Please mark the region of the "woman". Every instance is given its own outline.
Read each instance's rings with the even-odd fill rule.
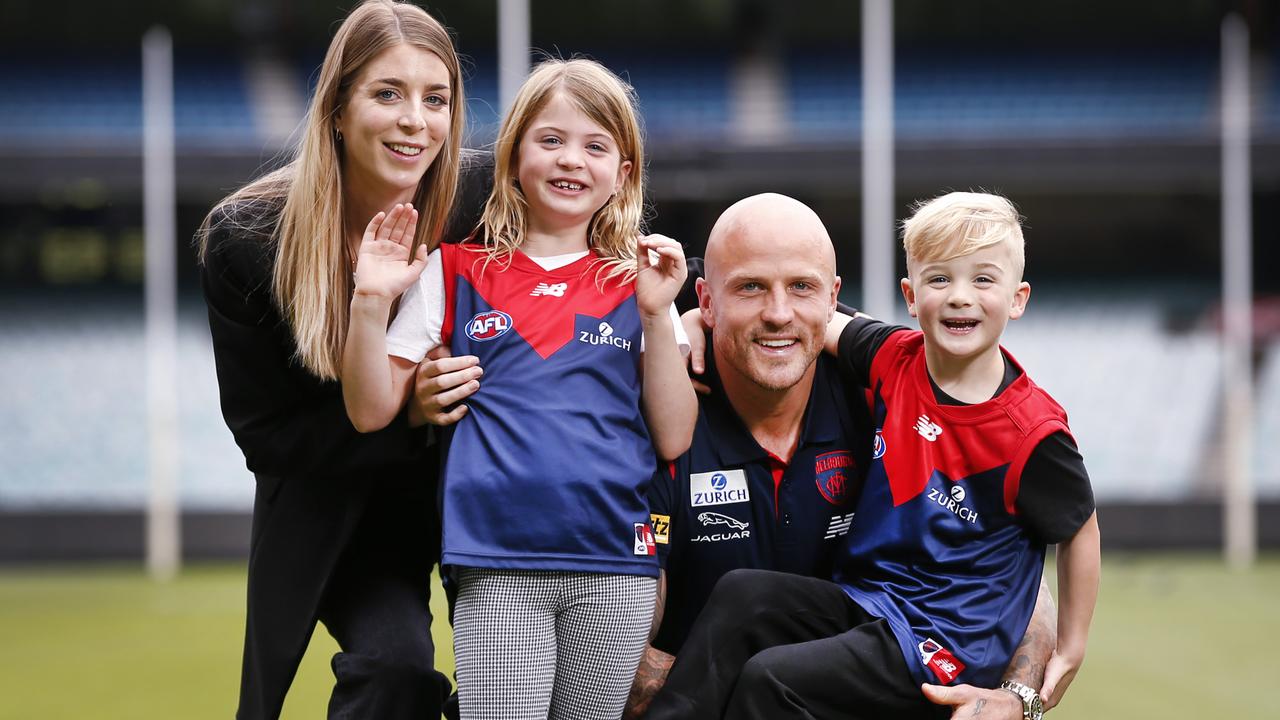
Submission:
[[[202,282],[208,307],[224,417],[257,480],[249,566],[247,623],[238,718],[276,718],[318,619],[342,648],[332,661],[337,682],[329,704],[329,717],[436,718],[450,682],[434,669],[427,579],[438,554],[439,532],[435,509],[435,466],[422,431],[411,428],[405,412],[380,433],[359,435],[347,420],[338,379],[353,282],[351,273],[363,230],[373,215],[406,201],[423,210],[414,243],[434,247],[444,233],[458,183],[464,100],[458,60],[447,30],[419,8],[386,0],[371,0],[356,8],[338,29],[322,65],[296,157],[291,163],[232,194],[210,212],[200,236]]]

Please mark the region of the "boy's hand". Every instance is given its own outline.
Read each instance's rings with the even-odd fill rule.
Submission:
[[[425,267],[428,253],[424,243],[411,258],[410,250],[414,239],[418,212],[409,204],[398,204],[388,213],[379,213],[372,218],[367,226],[360,246],[355,275],[355,294],[390,299],[400,296],[421,274]]]
[[[1057,705],[1065,694],[1067,689],[1078,672],[1082,661],[1072,659],[1060,654],[1055,650],[1046,666],[1044,684],[1039,693],[1046,711]]]
[[[1018,697],[1008,691],[981,688],[966,684],[947,686],[924,684],[921,689],[927,700],[935,704],[953,707],[951,718],[963,718],[987,720],[1020,720],[1023,716],[1022,703]]]
[[[468,406],[458,404],[479,390],[479,380],[483,373],[476,356],[451,357],[447,348],[439,347],[432,350],[417,368],[414,393],[410,400],[408,420],[411,427],[417,427],[428,423],[439,426],[447,426],[458,422],[469,410]]]
[[[711,392],[710,387],[696,377],[702,375],[705,371],[705,356],[707,351],[706,334],[707,328],[704,324],[701,309],[695,308],[681,314],[681,321],[689,341],[689,350],[688,361],[691,380],[695,390],[700,394],[707,395]]]
[[[641,314],[652,318],[668,313],[687,276],[685,257],[681,245],[673,239],[662,235],[653,234],[639,239],[637,252],[638,272],[636,282],[637,303]]]

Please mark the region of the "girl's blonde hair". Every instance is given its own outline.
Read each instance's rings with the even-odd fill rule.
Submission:
[[[531,123],[556,94],[560,93],[593,122],[607,131],[617,144],[621,162],[631,161],[632,166],[619,191],[594,214],[588,227],[588,243],[603,259],[603,280],[618,278],[629,283],[636,275],[637,238],[643,232],[644,210],[644,163],[642,134],[636,110],[636,100],[633,88],[599,63],[588,59],[576,58],[571,60],[549,59],[539,64],[522,85],[502,123],[494,153],[494,188],[486,203],[477,231],[485,246],[486,263],[492,260],[509,262],[513,252],[524,242],[528,208],[526,199],[518,184],[518,157],[521,139]]]
[[[334,123],[363,67],[385,50],[403,43],[433,53],[443,62],[451,77],[450,124],[449,137],[420,181],[412,202],[421,211],[413,249],[424,243],[433,248],[439,243],[457,190],[465,101],[459,61],[448,31],[421,8],[393,0],[368,0],[351,12],[338,29],[326,53],[292,161],[224,198],[207,216],[199,236],[201,259],[208,250],[209,232],[217,230],[263,234],[276,240],[272,288],[275,301],[295,340],[297,360],[314,375],[325,380],[338,380],[349,318],[349,304],[353,286],[350,255],[344,235],[347,220],[344,208],[340,143]],[[279,207],[279,213],[260,210]]]
[[[917,262],[944,261],[971,254],[982,249],[1003,243],[1008,244],[1014,265],[1015,273],[1020,280],[1025,266],[1024,242],[1019,211],[1008,199],[996,194],[968,192],[952,192],[930,200],[916,203],[913,214],[902,223],[903,246],[908,259]]]

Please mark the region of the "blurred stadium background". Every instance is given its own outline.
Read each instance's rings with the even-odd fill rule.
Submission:
[[[1280,585],[1273,554],[1245,578],[1219,573],[1212,561],[1174,561],[1150,551],[1217,551],[1222,542],[1223,450],[1221,316],[1220,23],[1228,10],[1242,14],[1252,33],[1251,79],[1255,410],[1251,477],[1258,497],[1258,538],[1263,550],[1280,546],[1280,277],[1280,105],[1280,4],[1272,0],[1158,0],[1050,2],[898,0],[895,4],[895,217],[904,216],[911,201],[952,189],[984,188],[1010,195],[1028,218],[1028,277],[1035,289],[1029,314],[1011,327],[1006,344],[1069,410],[1099,498],[1105,550],[1140,551],[1119,576],[1157,577],[1150,598],[1187,585],[1234,588],[1233,604],[1213,611],[1202,587],[1169,616],[1174,625],[1251,612]],[[151,592],[133,571],[66,571],[89,561],[139,562],[143,555],[148,463],[143,319],[142,88],[139,38],[153,24],[168,26],[174,38],[179,312],[180,502],[187,559],[243,559],[254,482],[218,413],[216,380],[189,239],[212,202],[278,161],[297,125],[330,34],[353,0],[200,0],[44,3],[0,0],[0,498],[0,621],[29,633],[90,611],[102,582],[133,583],[140,598]],[[595,0],[589,3],[531,0],[532,46],[553,54],[594,56],[635,84],[647,128],[652,229],[681,239],[695,255],[720,210],[745,194],[777,190],[818,209],[836,241],[848,302],[861,302],[861,72],[859,3],[834,0]],[[485,147],[498,124],[496,0],[422,2],[457,33],[458,48],[468,59],[468,146]],[[232,706],[240,624],[236,574],[207,569],[177,585],[221,577],[231,613],[220,636],[232,685],[206,689],[222,717]],[[1234,636],[1212,656],[1273,662],[1265,653],[1249,656],[1230,622],[1203,637]],[[92,711],[60,712],[56,703],[8,711],[0,698],[0,718],[95,716]],[[58,645],[38,630],[28,644],[3,650],[8,667],[40,672],[15,652]],[[1086,717],[1147,713],[1111,699]],[[1274,705],[1239,705],[1238,717],[1275,717]],[[1175,673],[1145,691],[1175,693],[1183,686]],[[1139,595],[1124,598],[1138,618],[1149,609]],[[1086,684],[1133,681],[1095,671]],[[1141,663],[1121,653],[1117,673]],[[102,717],[166,717],[139,711]],[[142,600],[138,613],[167,613]],[[1109,617],[1106,583],[1099,618]]]

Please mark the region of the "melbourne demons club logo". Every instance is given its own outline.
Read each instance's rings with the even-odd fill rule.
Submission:
[[[513,326],[513,322],[509,314],[495,310],[478,313],[466,323],[465,332],[467,337],[474,341],[483,342],[498,338],[510,330]]]
[[[818,455],[815,459],[815,481],[818,491],[827,502],[834,505],[840,505],[845,501],[849,479],[854,463],[852,456],[846,451],[837,451]]]

